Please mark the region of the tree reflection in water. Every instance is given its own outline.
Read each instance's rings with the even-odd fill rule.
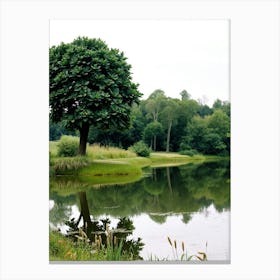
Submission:
[[[230,198],[229,161],[220,161],[201,164],[190,164],[178,167],[166,168],[154,168],[147,171],[151,175],[143,177],[140,181],[123,185],[115,185],[103,186],[99,188],[89,185],[82,185],[86,193],[88,209],[80,209],[84,211],[85,219],[89,219],[87,212],[88,211],[96,218],[104,215],[116,218],[123,217],[132,217],[136,215],[147,214],[155,221],[160,224],[165,222],[167,216],[179,214],[183,216],[183,223],[189,223],[192,213],[203,212],[206,207],[209,207],[212,203],[217,211],[222,212],[230,208]],[[76,196],[76,201],[73,201],[73,193],[77,192],[76,189],[82,188],[80,181],[73,180],[64,182],[65,178],[58,178],[51,182],[51,186],[50,199],[53,199],[55,203],[64,201],[65,205],[74,204],[78,204],[85,199],[85,194],[78,193]],[[72,181],[72,189],[68,195],[63,194],[63,190],[69,190],[69,186]],[[62,188],[65,184],[68,188]]]
[[[80,204],[80,214],[77,220],[73,219],[66,221],[65,224],[69,226],[70,229],[67,232],[67,236],[71,238],[75,241],[78,239],[83,239],[88,242],[92,244],[96,244],[98,240],[100,246],[104,246],[105,248],[109,246],[113,248],[117,247],[121,245],[121,253],[128,255],[134,260],[141,259],[140,252],[144,245],[141,240],[141,238],[137,238],[137,240],[129,239],[128,238],[132,233],[135,228],[132,221],[128,218],[124,217],[119,219],[116,228],[110,228],[111,222],[109,218],[101,219],[100,221],[92,220],[87,200],[86,192],[80,192],[78,193]]]

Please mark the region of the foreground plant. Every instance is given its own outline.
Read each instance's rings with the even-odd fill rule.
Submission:
[[[172,252],[174,260],[189,261],[195,258],[200,261],[207,261],[207,254],[204,252],[197,252],[197,254],[188,256],[187,251],[185,247],[185,244],[182,240],[181,245],[182,252],[180,257],[179,259],[178,250],[177,242],[175,239],[172,243],[172,239],[171,241],[170,237],[167,237],[168,242],[170,245],[172,249]],[[206,244],[206,250],[207,248],[207,242]]]
[[[94,226],[90,232],[81,227],[78,227],[79,221],[70,220],[66,224],[71,228],[65,236],[60,233],[50,232],[50,260],[78,260],[121,261],[129,261],[142,259],[139,254],[144,245],[139,237],[137,240],[128,240],[127,236],[131,234],[134,228],[131,220],[127,218],[121,218],[116,228],[109,228],[110,220],[108,219],[104,219],[100,221],[91,222]]]

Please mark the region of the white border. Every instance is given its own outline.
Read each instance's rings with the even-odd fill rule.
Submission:
[[[1,172],[0,212],[1,216],[0,271],[0,279],[138,279],[279,279],[279,136],[279,1],[273,1],[152,1],[67,1],[7,1],[1,1]],[[48,258],[48,174],[48,38],[49,19],[210,19],[227,18],[231,20],[231,56],[232,148],[232,166],[231,265],[226,265],[109,265],[49,265]],[[26,220],[32,223],[31,227],[26,225]]]

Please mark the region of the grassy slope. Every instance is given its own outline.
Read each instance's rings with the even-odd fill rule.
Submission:
[[[50,142],[50,151],[53,158],[52,160],[55,171],[57,175],[72,175],[84,177],[86,176],[90,177],[95,176],[94,180],[91,179],[91,184],[97,184],[108,183],[116,181],[119,181],[120,177],[128,176],[128,182],[136,180],[142,175],[142,168],[148,166],[154,167],[173,166],[185,164],[193,162],[201,162],[211,160],[215,160],[220,157],[196,155],[192,157],[175,153],[157,152],[151,153],[149,158],[138,157],[132,152],[116,148],[109,148],[99,147],[95,145],[88,147],[87,158],[76,157],[78,158],[56,158],[57,148],[57,142]]]

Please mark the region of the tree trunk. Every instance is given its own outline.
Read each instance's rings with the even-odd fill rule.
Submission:
[[[86,155],[86,149],[88,136],[89,130],[89,124],[85,123],[83,123],[82,126],[79,131],[80,131],[80,138],[79,149],[78,154],[82,156]]]
[[[170,138],[172,124],[172,120],[169,124],[167,135],[166,151],[167,152],[169,152]]]
[[[156,151],[156,135],[154,135],[154,151]]]

